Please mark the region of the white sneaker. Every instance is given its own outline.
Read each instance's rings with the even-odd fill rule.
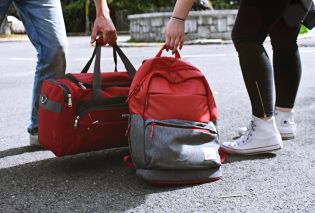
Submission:
[[[30,143],[29,141],[30,145],[31,146],[39,147],[40,146],[38,140],[38,134],[30,134]]]
[[[272,152],[283,148],[283,143],[279,132],[276,126],[275,118],[273,117],[266,121],[257,117],[253,116],[253,118],[249,126],[242,136],[239,138],[230,142],[224,142],[221,146],[224,151],[231,154],[236,154],[251,155]]]
[[[275,110],[275,117],[276,125],[281,136],[283,140],[287,140],[294,139],[296,136],[296,125],[294,121],[293,114],[293,112],[283,112]],[[239,136],[243,135],[247,130],[249,128],[245,127],[242,127],[238,129],[238,132]]]
[[[294,139],[296,136],[296,127],[293,116],[293,112],[287,112],[275,111],[275,117],[276,123],[278,130],[280,133],[283,140],[285,140]]]

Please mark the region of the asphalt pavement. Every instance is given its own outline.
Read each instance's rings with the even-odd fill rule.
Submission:
[[[312,36],[299,40],[303,69],[301,84],[295,107],[295,115],[298,132],[296,139],[284,142],[284,149],[276,153],[257,156],[228,156],[223,168],[222,180],[210,183],[190,186],[155,186],[146,183],[136,177],[134,171],[125,167],[121,159],[129,150],[125,149],[108,150],[57,158],[49,151],[29,147],[26,129],[30,112],[31,92],[36,61],[36,52],[29,41],[9,42],[0,42],[0,182],[0,212],[164,212],[308,212],[315,213],[315,71],[315,40]],[[251,110],[238,62],[238,58],[232,44],[212,44],[210,45],[186,45],[181,52],[183,58],[196,66],[205,74],[214,93],[219,110],[219,120],[221,141],[229,140],[235,136],[238,127],[247,125],[251,117]],[[93,51],[88,37],[69,37],[68,67],[67,72],[79,72],[84,66]],[[123,47],[123,50],[137,68],[141,65],[142,60],[153,56],[159,51],[160,45],[136,47]],[[102,70],[113,70],[112,49],[102,48]],[[266,46],[271,58],[272,54],[270,45],[267,41]],[[119,66],[123,69],[120,61]]]

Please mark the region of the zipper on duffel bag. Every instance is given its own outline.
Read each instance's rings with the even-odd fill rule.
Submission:
[[[80,81],[75,77],[71,74],[69,73],[68,75],[67,73],[65,77],[72,82],[76,84],[84,90],[88,88],[92,88],[92,85],[91,84],[87,84]]]
[[[66,76],[67,79],[76,84],[83,89],[92,88],[92,84],[84,83],[79,80],[73,75],[70,73],[69,72]],[[119,86],[130,86],[130,82],[120,82],[110,83],[106,83],[102,82],[102,87],[106,87]]]
[[[89,108],[77,114],[76,118],[75,116],[74,127],[76,129],[78,127],[79,121],[82,116],[90,112],[98,110],[101,110],[113,107],[125,107],[128,105],[125,103],[121,103],[123,104],[115,104],[103,106]],[[92,124],[98,123],[98,121],[94,121]]]
[[[67,103],[68,107],[72,107],[72,96],[70,91],[68,87],[64,84],[53,79],[49,79],[48,81],[56,85],[60,86],[63,90],[65,102]]]

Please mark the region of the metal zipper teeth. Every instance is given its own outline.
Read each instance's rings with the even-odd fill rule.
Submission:
[[[255,81],[256,86],[259,96],[262,108],[264,116],[265,118],[266,116],[265,110],[264,106],[261,94],[258,83],[259,82]]]
[[[148,122],[147,126],[151,125],[155,125],[166,126],[179,128],[188,129],[197,129],[210,130],[204,127],[196,126],[186,126],[174,124],[160,122],[156,121],[153,121],[149,123]]]
[[[66,78],[77,85],[83,89],[90,88],[92,88],[92,85],[84,83],[80,81],[71,74],[70,73],[66,75]]]
[[[78,113],[75,119],[74,124],[74,128],[77,128],[78,126],[79,121],[81,117],[85,114],[94,110],[99,110],[108,108],[113,107],[124,107],[128,105],[125,103],[121,103],[123,104],[113,104],[104,106],[96,107],[92,107],[82,111]]]
[[[72,107],[72,97],[71,93],[69,89],[66,85],[62,83],[57,81],[58,80],[51,79],[47,81],[49,81],[50,82],[57,85],[61,86],[63,89],[64,96],[66,101],[65,102],[69,105],[67,106]]]
[[[217,134],[217,133],[212,131],[209,129],[197,126],[183,126],[174,124],[158,122],[153,121],[151,122],[145,126],[147,127],[151,127],[150,132],[150,138],[153,138],[154,136],[154,130],[155,126],[159,126],[170,127],[184,129],[197,130],[195,129],[206,131],[210,133],[211,134]]]
[[[80,81],[71,74],[67,74],[66,77],[66,78],[79,86],[83,88],[83,87],[88,88],[92,88],[92,84],[85,83]],[[130,86],[131,83],[125,82],[118,82],[116,83],[102,83],[102,87],[121,86]]]

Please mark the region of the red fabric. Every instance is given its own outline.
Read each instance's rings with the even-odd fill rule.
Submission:
[[[128,106],[120,106],[103,109],[95,109],[81,116],[79,120],[77,128],[74,127],[75,120],[77,115],[77,103],[84,100],[87,101],[92,101],[92,89],[84,89],[67,79],[59,79],[55,81],[65,84],[70,91],[72,98],[72,107],[68,106],[62,87],[49,81],[43,81],[41,95],[47,96],[49,100],[52,100],[62,105],[62,109],[60,113],[50,111],[42,107],[39,107],[39,143],[45,148],[52,151],[57,156],[69,155],[103,149],[110,148],[128,146],[128,141],[125,132],[128,125],[128,118],[122,118],[122,114],[129,114]],[[102,93],[102,98],[108,98],[124,96],[128,97],[129,86],[114,86],[103,88]],[[103,82],[112,83],[132,82],[127,72],[108,72],[102,74]],[[73,74],[76,78],[85,83],[92,83],[92,74]]]
[[[132,161],[130,155],[128,155],[124,157],[123,160],[126,166],[131,169],[135,169],[135,166]]]
[[[224,163],[226,159],[226,155],[223,149],[221,147],[219,150],[220,158],[220,160],[222,164]]]
[[[167,119],[178,119],[205,122],[213,121],[217,120],[218,116],[217,108],[210,88],[205,77],[203,75],[197,68],[179,58],[167,57],[158,57],[160,56],[146,60],[138,70],[130,87],[129,98],[128,102],[129,108],[131,114],[139,114],[145,119],[151,118],[160,120]]]

